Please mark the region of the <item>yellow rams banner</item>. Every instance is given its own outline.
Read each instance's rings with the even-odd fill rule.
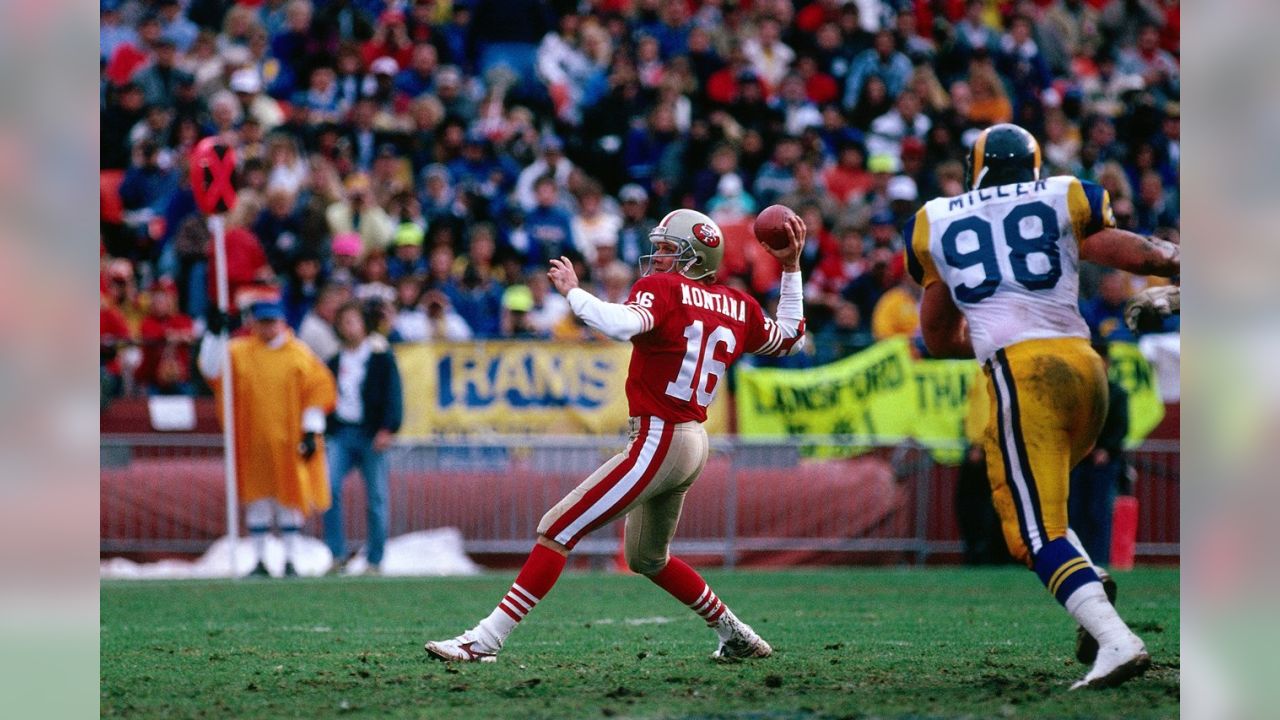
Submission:
[[[863,452],[867,441],[895,442],[910,438],[941,447],[932,453],[939,462],[954,463],[960,461],[966,415],[970,407],[970,391],[985,393],[985,382],[975,360],[917,360],[912,357],[906,338],[885,340],[855,355],[821,367],[798,370],[741,367],[738,371],[736,399],[739,431],[743,436],[847,436],[849,440],[838,448],[806,448],[811,455],[827,456]],[[1152,370],[1135,346],[1117,343],[1111,347],[1111,378],[1130,391],[1130,442],[1140,441],[1156,427],[1164,412]],[[985,413],[986,402],[976,402],[974,406]]]
[[[395,350],[403,385],[405,415],[401,433],[406,437],[457,437],[487,433],[516,434],[625,434],[629,410],[624,386],[631,352],[631,344],[492,341],[488,342],[401,344]],[[707,431],[722,434],[727,426],[725,401],[719,400],[709,408]]]

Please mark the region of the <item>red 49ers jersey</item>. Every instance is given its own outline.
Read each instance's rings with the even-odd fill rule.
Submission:
[[[643,318],[644,331],[632,338],[633,348],[626,385],[630,416],[655,416],[667,422],[706,421],[706,410],[726,380],[729,369],[743,354],[784,355],[799,338],[786,338],[773,320],[766,317],[757,300],[738,290],[721,284],[706,284],[675,273],[655,273],[637,280],[625,305]]]

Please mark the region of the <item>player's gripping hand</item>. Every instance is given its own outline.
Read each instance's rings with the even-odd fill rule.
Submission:
[[[1137,294],[1127,302],[1124,311],[1124,320],[1129,329],[1135,333],[1156,331],[1161,327],[1163,319],[1169,316],[1180,312],[1180,286],[1169,285],[1152,287],[1145,289]]]
[[[317,433],[304,433],[299,443],[298,450],[300,457],[307,461],[317,452]]]
[[[775,248],[761,241],[762,247],[782,263],[784,272],[797,272],[800,268],[799,262],[805,243],[807,228],[803,220],[797,215],[792,215],[787,221],[785,226],[789,241],[787,246],[781,249]]]
[[[551,259],[551,268],[548,272],[548,276],[557,291],[566,296],[570,290],[579,287],[579,281],[573,266],[567,257],[561,255],[560,259]]]

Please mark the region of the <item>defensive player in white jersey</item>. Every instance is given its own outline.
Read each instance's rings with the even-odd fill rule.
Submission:
[[[781,250],[764,245],[783,265],[776,321],[766,316],[754,297],[714,281],[724,253],[724,235],[714,221],[702,213],[682,208],[668,214],[648,235],[656,252],[640,260],[648,264],[625,304],[606,303],[578,287],[577,277],[566,257],[551,261],[550,279],[585,323],[613,338],[632,341],[633,348],[626,386],[632,426],[629,444],[544,515],[538,527],[538,540],[511,588],[488,617],[458,637],[425,644],[431,656],[447,661],[494,662],[508,635],[550,591],[565,565],[566,557],[584,535],[625,515],[625,553],[628,565],[694,611],[719,637],[714,659],[766,658],[773,649],[735,615],[694,569],[669,552],[686,492],[699,476],[707,459],[706,409],[728,377],[728,368],[745,353],[780,356],[799,351],[804,345],[803,292],[798,263],[807,229],[797,216],[786,226],[790,244]]]
[[[938,357],[976,357],[984,365],[991,406],[985,446],[993,497],[1011,553],[1034,570],[1048,589],[1085,630],[1077,656],[1094,665],[1072,688],[1115,685],[1146,671],[1151,661],[1143,643],[1119,617],[1094,565],[1068,527],[1067,502],[1070,469],[1092,448],[1107,412],[1108,392],[1103,362],[1090,346],[1089,331],[1078,310],[1078,266],[1081,259],[1144,275],[1174,276],[1180,271],[1177,245],[1116,229],[1107,192],[1098,185],[1067,176],[1040,178],[1040,147],[1032,135],[1017,125],[1002,124],[983,130],[969,154],[969,192],[928,202],[905,226],[908,271],[924,288],[921,309],[922,336],[930,352]]]

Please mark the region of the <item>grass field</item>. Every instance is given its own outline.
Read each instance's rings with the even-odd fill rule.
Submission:
[[[1029,572],[1017,569],[833,569],[821,571],[706,573],[717,593],[776,648],[771,659],[728,665],[711,662],[714,636],[691,612],[641,577],[569,573],[512,637],[497,664],[453,666],[429,660],[421,648],[425,640],[456,635],[484,615],[510,586],[510,574],[456,579],[343,578],[264,581],[104,582],[101,589],[101,712],[109,717],[291,717],[552,718],[651,717],[676,718],[960,717],[1170,718],[1178,716],[1179,611],[1177,570],[1144,569],[1120,575],[1120,610],[1153,653],[1154,666],[1146,676],[1117,689],[1069,693],[1066,688],[1087,670],[1073,660],[1074,625]]]

